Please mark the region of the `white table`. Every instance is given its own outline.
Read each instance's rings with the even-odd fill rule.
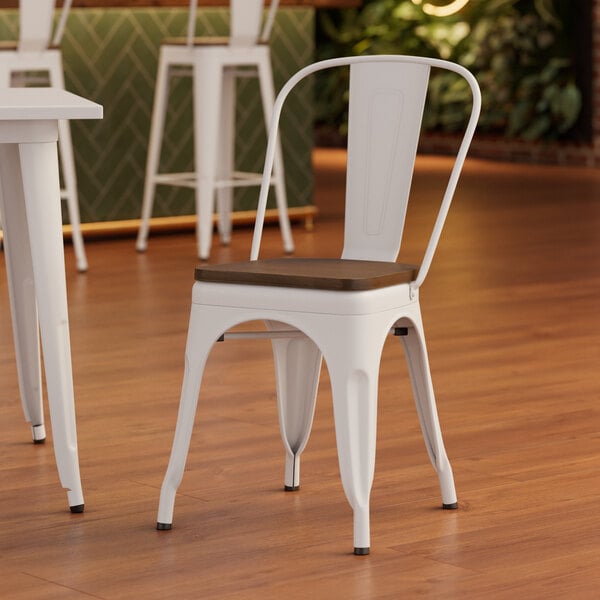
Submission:
[[[64,119],[102,119],[102,106],[57,88],[0,89],[0,211],[2,217],[5,253],[20,392],[26,419],[31,422],[34,441],[39,442],[45,439],[42,405],[40,338],[44,359],[47,391],[56,460],[61,484],[67,491],[69,505],[72,512],[82,512],[84,504],[79,471],[68,317],[57,149],[58,121]]]

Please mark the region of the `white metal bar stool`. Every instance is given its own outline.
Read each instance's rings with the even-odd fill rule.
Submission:
[[[0,89],[0,209],[3,216],[5,253],[19,384],[26,419],[31,422],[34,442],[42,442],[45,438],[42,403],[41,363],[39,341],[41,337],[47,391],[56,460],[61,484],[67,491],[69,505],[72,512],[83,512],[83,498],[79,474],[65,274],[57,146],[61,119],[96,119],[102,117],[102,107],[63,90],[52,88],[35,88],[9,89]]]
[[[62,11],[54,33],[52,33],[55,4],[55,0],[19,0],[19,42],[5,42],[0,45],[0,87],[19,87],[27,85],[40,85],[64,89],[64,76],[61,52],[59,48],[72,0],[64,0]],[[61,197],[66,200],[72,233],[72,237],[78,272],[85,272],[88,267],[81,231],[74,156],[69,121],[61,121],[59,125],[59,148],[64,187],[61,191]]]
[[[235,114],[235,85],[237,77],[258,77],[265,122],[269,127],[274,99],[273,81],[268,42],[279,0],[272,0],[267,18],[261,32],[261,23],[264,0],[230,0],[230,38],[194,38],[197,0],[191,0],[190,5],[187,38],[166,40],[160,49],[147,162],[141,222],[136,245],[138,251],[146,251],[156,184],[195,188],[196,199],[198,256],[204,260],[210,256],[215,194],[217,199],[219,232],[223,243],[229,244],[231,233],[232,187],[260,186],[262,174],[236,172],[234,168]],[[194,172],[178,173],[159,173],[160,152],[167,108],[170,78],[175,75],[191,75],[193,82],[194,134]],[[288,252],[294,251],[288,215],[282,154],[278,144],[271,183],[274,187],[284,248]]]

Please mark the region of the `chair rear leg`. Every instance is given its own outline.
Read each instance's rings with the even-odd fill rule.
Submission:
[[[419,322],[408,328],[408,335],[401,337],[409,370],[412,387],[420,423],[428,453],[432,463],[438,475],[444,509],[457,509],[457,500],[452,470],[444,446],[438,416],[422,324]]]
[[[286,453],[284,488],[287,492],[299,490],[300,480],[300,457],[308,441],[313,420],[322,359],[321,351],[309,337],[272,340],[276,377],[280,430]],[[280,322],[266,322],[268,329],[293,329]]]

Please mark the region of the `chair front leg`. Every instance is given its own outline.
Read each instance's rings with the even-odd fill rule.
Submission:
[[[161,488],[157,521],[157,530],[170,530],[172,524],[175,498],[176,492],[181,482],[189,449],[204,368],[211,349],[220,332],[215,331],[215,336],[211,337],[210,333],[213,329],[214,321],[200,309],[193,306],[191,311],[185,355],[185,367],[176,428],[168,467]]]
[[[379,365],[384,335],[376,339],[370,329],[373,324],[368,319],[358,326],[354,319],[340,319],[335,334],[333,326],[329,328],[329,343],[327,349],[323,348],[331,380],[337,446],[340,470],[344,491],[354,513],[354,553],[358,555],[370,554],[370,527],[369,504],[375,464],[378,384]]]

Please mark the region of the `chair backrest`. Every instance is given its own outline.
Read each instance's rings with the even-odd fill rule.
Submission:
[[[419,288],[427,274],[479,116],[481,97],[477,82],[468,70],[451,62],[435,59],[395,55],[379,55],[342,58],[318,62],[303,69],[291,78],[278,95],[274,107],[250,260],[257,260],[275,149],[275,143],[282,106],[292,88],[311,73],[333,67],[350,66],[349,120],[344,245],[342,258],[364,260],[395,261],[399,253],[431,67],[453,71],[466,80],[472,92],[471,112],[425,253],[414,288]]]
[[[269,11],[261,30],[264,4],[264,0],[230,0],[230,22],[229,45],[246,47],[254,45],[258,42],[267,42],[271,32],[279,2],[279,0],[271,0]],[[195,34],[197,8],[198,0],[190,0],[190,5],[188,21],[187,44],[192,47]]]
[[[19,35],[18,50],[23,51],[44,51],[52,45],[58,46],[61,41],[72,0],[65,0],[61,14],[53,37],[52,35],[55,0],[19,0]]]

